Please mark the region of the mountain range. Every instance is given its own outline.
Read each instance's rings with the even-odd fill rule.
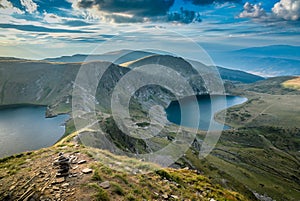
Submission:
[[[225,130],[215,148],[207,158],[202,159],[198,157],[206,132],[198,131],[196,137],[185,154],[172,165],[173,168],[181,168],[192,169],[211,178],[212,182],[222,186],[219,191],[219,197],[209,192],[215,192],[215,188],[198,188],[201,195],[209,200],[223,198],[226,194],[222,187],[241,194],[234,194],[241,200],[295,200],[299,194],[299,150],[300,146],[298,125],[299,119],[299,91],[294,88],[285,87],[284,82],[295,79],[295,76],[269,78],[265,78],[245,72],[220,67],[216,68],[175,56],[139,51],[121,51],[102,55],[91,55],[92,60],[84,61],[87,55],[77,55],[45,60],[31,60],[12,58],[0,58],[0,106],[30,104],[47,106],[47,116],[72,112],[72,100],[76,77],[82,66],[93,69],[108,67],[99,83],[94,97],[83,94],[78,95],[83,101],[94,103],[96,107],[97,122],[102,130],[95,130],[94,126],[77,131],[74,124],[75,118],[85,121],[91,120],[89,112],[72,118],[66,122],[66,131],[60,142],[53,147],[28,154],[20,154],[0,160],[0,169],[6,170],[0,172],[0,179],[7,181],[1,189],[5,193],[13,189],[18,189],[28,183],[20,184],[14,183],[14,178],[18,176],[23,182],[24,175],[32,174],[35,179],[34,170],[28,167],[27,161],[39,164],[44,167],[50,161],[55,160],[54,154],[63,151],[70,151],[71,155],[80,152],[79,156],[87,161],[102,160],[119,158],[112,154],[119,154],[118,149],[125,150],[128,155],[133,156],[138,153],[152,153],[172,142],[177,135],[174,131],[179,127],[170,123],[156,136],[150,139],[137,139],[124,133],[116,124],[110,110],[112,93],[121,78],[141,66],[156,64],[167,67],[177,72],[192,87],[194,94],[199,95],[218,92],[208,90],[203,79],[192,66],[197,66],[207,81],[214,83],[215,79],[221,76],[227,94],[245,97],[249,100],[244,104],[229,108],[226,123],[233,129]],[[150,124],[147,112],[154,105],[160,105],[166,108],[174,99],[174,95],[161,87],[151,85],[140,89],[133,96],[130,103],[130,117],[136,124],[132,125],[138,133],[144,133]],[[166,189],[174,184],[176,188],[165,196],[163,191],[157,194],[147,193],[147,197],[155,198],[177,196],[181,189],[192,187],[193,193],[195,185],[187,186],[197,181],[192,179],[178,182],[184,178],[175,176],[177,170],[170,170],[173,174],[164,172],[155,172],[165,181]],[[91,166],[95,178],[99,179],[98,171],[113,171],[109,169],[104,169],[101,164],[94,162]],[[155,174],[147,177],[149,189],[153,189],[155,183],[160,181]],[[132,181],[137,181],[135,177],[122,176],[134,183],[139,189],[147,187]],[[86,82],[91,82],[97,71],[87,72]],[[116,182],[116,178],[111,178],[109,172],[103,172],[100,177]],[[77,181],[67,185],[82,184],[80,178],[84,178],[90,183],[93,179],[79,176]],[[125,169],[131,168],[130,159],[126,158],[126,162],[122,160],[120,167],[124,162]],[[182,128],[181,133],[188,137],[192,131],[187,128]],[[121,185],[125,192],[134,193],[126,183]],[[107,147],[105,139],[113,143],[116,147]],[[124,195],[114,195],[115,191],[108,190],[109,195],[119,197]],[[44,183],[40,178],[31,180],[39,184]],[[159,73],[162,78],[166,76],[167,70]],[[179,91],[174,94],[180,97],[185,96]],[[38,192],[38,190],[28,186],[28,190]],[[209,182],[200,181],[200,184],[209,185]],[[50,154],[49,158],[43,159],[44,154]],[[113,153],[104,152],[99,149],[106,149]],[[183,174],[190,178],[190,171]],[[87,91],[91,90],[87,87],[80,88]],[[141,160],[140,166],[147,167]],[[227,200],[237,200],[234,196]],[[146,78],[148,74],[139,74]],[[225,114],[221,112],[215,118]],[[96,185],[100,184],[100,180],[96,180]],[[150,76],[153,69],[148,69]],[[110,164],[117,164],[113,159]],[[48,191],[57,192],[56,188]],[[104,191],[97,188],[98,193]],[[154,111],[152,115],[158,115]],[[55,168],[49,172],[55,172]]]
[[[294,75],[300,75],[300,46],[276,45],[268,46],[256,47],[241,49],[233,51],[225,51],[213,52],[210,54],[212,58],[217,65],[221,65],[226,66],[232,69],[236,69],[244,71],[265,77],[283,76]]]

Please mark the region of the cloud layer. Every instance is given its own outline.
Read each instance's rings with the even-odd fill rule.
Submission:
[[[107,1],[99,0],[82,0],[77,3],[78,7],[86,9],[90,9],[95,7],[100,11],[112,13],[123,13],[140,17],[146,17],[161,16],[165,15],[173,4],[175,0],[140,0],[136,1],[128,0],[105,0]]]
[[[25,9],[28,13],[32,13],[31,14],[37,10],[37,6],[38,7],[36,3],[31,0],[20,0],[21,5],[25,7]]]
[[[245,3],[243,8],[244,8],[243,12],[240,13],[239,17],[242,18],[260,18],[264,16],[266,16],[266,12],[264,10],[261,6],[261,4],[252,4],[248,2]]]
[[[272,9],[271,8],[271,13],[266,13],[261,4],[251,4],[250,2],[246,2],[244,6],[244,9],[239,15],[240,18],[260,18],[264,17],[265,19],[272,20],[279,20],[296,21],[300,19],[300,0],[280,0],[279,2],[275,3]]]
[[[287,20],[291,20],[295,21],[300,19],[300,0],[281,0],[280,2],[276,3],[272,9],[273,13],[278,17]]]
[[[140,22],[159,21],[163,21],[185,23],[199,22],[201,20],[198,13],[194,11],[186,9],[181,9],[177,11],[170,11],[170,9],[174,3],[175,0],[134,0],[136,1],[128,0],[105,0],[107,1],[99,0],[70,0],[74,9],[79,11],[82,10],[86,11],[85,14],[88,18],[97,18],[103,21],[113,22],[118,23],[133,23]]]
[[[15,13],[20,14],[22,14],[25,13],[18,8],[14,7],[12,3],[6,0],[0,0],[0,11],[3,15],[4,14],[10,15]]]
[[[193,4],[198,5],[205,5],[214,3],[218,3],[233,2],[241,2],[241,0],[185,0],[187,1],[191,1]]]

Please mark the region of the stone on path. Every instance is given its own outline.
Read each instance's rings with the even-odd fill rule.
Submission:
[[[89,168],[86,168],[82,170],[82,173],[87,174],[92,173],[93,170]]]
[[[110,187],[110,182],[109,181],[105,181],[104,182],[103,181],[100,185],[98,185],[104,189],[106,189]]]

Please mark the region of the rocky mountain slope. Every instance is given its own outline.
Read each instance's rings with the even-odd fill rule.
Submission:
[[[238,193],[225,189],[218,185],[213,183],[207,178],[197,171],[189,170],[188,168],[182,169],[161,168],[154,164],[147,163],[122,156],[117,156],[102,150],[85,147],[73,140],[74,135],[70,135],[73,137],[67,137],[52,147],[32,152],[23,153],[9,157],[0,160],[0,200],[6,201],[21,200],[40,200],[44,201],[49,200],[75,200],[90,201],[94,200],[107,201],[126,200],[130,201],[135,200],[206,200],[212,201],[217,200],[231,200],[229,201],[248,200],[244,196]]]
[[[104,136],[129,155],[133,156],[137,153],[151,153],[172,142],[176,136],[177,125],[168,124],[159,135],[155,136],[150,140],[137,140],[123,133],[116,125],[112,118],[109,110],[112,91],[120,79],[138,65],[153,63],[170,66],[189,82],[196,94],[202,94],[207,92],[202,79],[196,76],[196,72],[184,59],[165,55],[149,55],[139,59],[131,61],[127,68],[101,61],[93,61],[82,65],[110,65],[97,89],[96,97],[97,123],[102,127],[101,131],[96,130],[92,127],[75,133],[74,120],[67,121],[65,136],[69,136],[53,147],[27,154],[22,154],[2,159],[0,166],[3,170],[0,176],[3,192],[7,192],[4,199],[16,198],[13,196],[37,197],[41,195],[40,188],[44,189],[46,201],[48,195],[52,199],[65,199],[64,194],[76,199],[89,200],[82,191],[107,197],[112,196],[113,200],[133,200],[124,196],[132,194],[140,200],[145,199],[156,200],[184,198],[192,199],[191,195],[202,195],[194,199],[214,200],[221,200],[225,197],[229,200],[236,200],[235,193],[228,195],[221,190],[219,196],[213,196],[208,192],[216,192],[211,189],[204,190],[200,187],[199,194],[193,180],[185,180],[186,184],[178,186],[171,175],[175,174],[183,180],[193,171],[182,170],[178,176],[175,170],[164,170],[168,173],[152,171],[145,179],[153,182],[148,185],[138,186],[142,189],[148,189],[143,199],[143,194],[138,190],[132,192],[133,186],[121,183],[123,193],[119,194],[120,188],[115,185],[104,192],[100,184],[112,180],[114,184],[120,181],[110,176],[117,174],[112,167],[126,165],[122,169],[136,169],[125,162],[134,160],[128,158],[123,162],[122,157],[118,157],[94,148],[106,148],[103,140],[100,136]],[[274,78],[250,84],[240,84],[250,82],[258,77],[230,70],[220,70],[221,77],[232,81],[225,84],[227,93],[248,97],[249,101],[243,104],[228,110],[227,123],[234,128],[224,132],[219,143],[210,156],[200,160],[198,154],[206,132],[198,131],[196,138],[184,156],[175,162],[173,167],[180,168],[188,167],[197,170],[211,178],[213,185],[219,184],[224,188],[244,194],[239,200],[254,200],[258,198],[262,200],[296,200],[299,195],[299,141],[298,114],[299,108],[298,93],[296,89],[286,88],[283,83],[295,78],[291,77]],[[48,115],[54,115],[60,113],[67,113],[71,111],[72,92],[76,75],[82,63],[66,63],[42,61],[33,61],[11,58],[2,58],[0,62],[0,98],[2,107],[9,104],[36,104],[49,106]],[[132,117],[138,124],[133,125],[137,132],[144,133],[149,122],[146,111],[152,104],[160,104],[166,107],[170,101],[174,98],[171,93],[155,86],[142,89],[134,95],[134,100],[131,104]],[[70,186],[78,181],[76,177],[67,177],[65,182],[51,185],[57,170],[52,164],[58,156],[58,152],[65,152],[64,156],[71,158],[75,156],[88,163],[71,165],[72,169],[78,165],[74,170],[83,180],[79,180],[80,187],[75,185],[75,193]],[[108,164],[110,172],[100,176],[101,180],[88,185],[96,172],[102,169],[103,164]],[[49,169],[49,174],[35,172],[35,163]],[[136,185],[141,185],[140,176],[128,176],[127,180]],[[201,71],[213,81],[214,75],[210,74],[210,67],[202,65]],[[92,168],[92,174],[85,174],[81,171],[86,168]],[[89,121],[89,114],[81,115],[82,120]],[[188,136],[191,130],[183,128],[182,133]],[[161,192],[161,185],[171,183]],[[114,162],[101,161],[114,157]],[[71,142],[76,133],[78,137],[76,142]],[[82,147],[78,142],[92,147]],[[14,178],[24,182],[18,184]],[[26,190],[19,190],[26,184]],[[29,179],[24,175],[32,175]],[[143,164],[137,161],[136,165]],[[117,161],[122,161],[118,166]],[[27,184],[25,180],[31,181]]]

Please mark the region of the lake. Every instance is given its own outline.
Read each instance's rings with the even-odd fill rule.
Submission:
[[[64,123],[69,117],[69,115],[61,115],[51,118],[45,118],[46,107],[34,106],[24,106],[26,107],[21,107],[2,109],[0,111],[0,158],[21,152],[39,149],[44,147],[48,147],[52,145],[64,135],[65,129]]]
[[[230,127],[223,125],[219,123],[214,120],[214,115],[220,111],[235,105],[241,104],[247,101],[247,98],[236,96],[218,96],[200,95],[202,96],[197,96],[197,100],[190,97],[185,98],[180,100],[180,105],[178,101],[172,101],[166,110],[167,118],[170,122],[187,127],[195,128],[201,130],[207,131],[208,130],[220,130],[229,129]],[[200,117],[199,122],[195,122],[195,120],[200,113]],[[199,108],[198,111],[193,103],[198,104]],[[181,110],[184,111],[181,119]],[[198,102],[196,103],[193,101],[195,100]],[[211,107],[213,102],[213,108]]]

